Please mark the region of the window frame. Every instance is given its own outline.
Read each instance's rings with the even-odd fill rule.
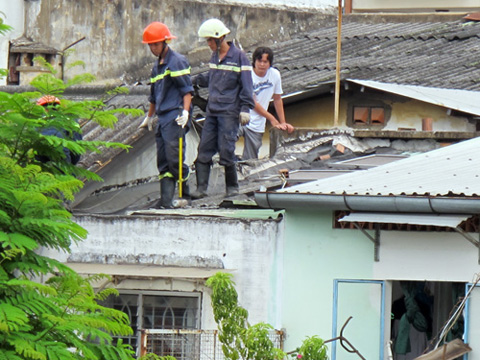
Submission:
[[[339,307],[339,286],[342,284],[351,284],[374,285],[380,286],[380,297],[379,301],[381,307],[379,313],[379,337],[378,342],[379,360],[383,360],[385,357],[385,351],[384,347],[385,341],[385,325],[386,293],[386,281],[384,280],[351,279],[334,279],[333,284],[333,298],[332,321],[332,338],[336,338],[339,334],[341,324],[338,323]],[[333,341],[331,349],[331,359],[336,360],[338,355],[337,348],[337,341]]]

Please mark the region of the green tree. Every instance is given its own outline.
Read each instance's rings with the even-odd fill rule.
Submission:
[[[93,80],[89,75],[78,76],[65,84],[52,71],[35,78],[32,84],[37,91],[11,94],[0,91],[0,360],[60,360],[80,359],[103,360],[133,359],[134,354],[129,346],[114,340],[111,336],[124,336],[132,333],[127,315],[122,312],[100,306],[97,302],[116,292],[113,288],[95,293],[90,283],[100,277],[83,278],[57,260],[40,255],[38,251],[41,247],[69,252],[71,244],[83,240],[88,232],[73,221],[71,213],[64,208],[64,200],[72,200],[83,185],[82,179],[101,180],[96,174],[65,162],[64,147],[80,155],[90,151],[100,152],[105,147],[116,147],[127,149],[125,145],[114,143],[70,140],[68,136],[64,138],[42,135],[40,130],[50,127],[64,128],[68,132],[81,131],[77,120],[94,121],[103,126],[113,127],[119,113],[139,116],[143,111],[126,109],[106,110],[104,100],[73,102],[62,97],[67,87]],[[34,103],[43,94],[54,95],[61,99],[61,105],[54,111],[47,111]],[[43,163],[36,158],[39,153],[46,155],[51,161]],[[4,23],[0,23],[0,34],[8,30]]]
[[[230,360],[265,360],[284,359],[287,355],[285,352],[275,347],[272,341],[269,337],[269,333],[275,329],[270,325],[262,322],[254,325],[249,325],[248,320],[248,311],[238,304],[238,297],[233,280],[233,274],[218,272],[207,280],[206,285],[212,290],[211,299],[214,317],[218,327],[219,333],[219,339],[222,344],[222,350],[226,358]],[[317,336],[312,336],[307,338],[298,349],[290,353],[293,357],[304,360],[328,360],[327,348],[322,339]]]

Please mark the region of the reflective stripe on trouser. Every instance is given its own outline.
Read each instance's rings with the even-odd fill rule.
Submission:
[[[179,137],[182,132],[182,128],[172,118],[168,121],[165,119],[159,119],[157,130],[155,136],[157,152],[157,168],[161,178],[163,174],[168,173],[172,174],[175,180],[178,180],[179,170],[178,166],[179,154]],[[187,179],[189,172],[188,166],[183,163],[182,167],[182,175],[183,179]],[[182,145],[183,162],[185,161],[185,137],[183,133],[183,147]]]
[[[197,161],[206,164],[211,164],[212,157],[218,152],[220,157],[219,164],[225,166],[229,166],[234,165],[236,160],[235,153],[235,146],[239,125],[238,117],[226,116],[211,116],[211,115],[206,118],[202,133],[198,151]]]

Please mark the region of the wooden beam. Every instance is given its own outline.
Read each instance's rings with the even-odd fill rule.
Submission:
[[[336,62],[336,72],[335,91],[335,95],[334,118],[334,127],[338,127],[339,119],[339,113],[340,91],[340,71],[341,65],[340,67],[341,59],[341,35],[342,13],[342,0],[338,0],[338,10],[337,39]]]

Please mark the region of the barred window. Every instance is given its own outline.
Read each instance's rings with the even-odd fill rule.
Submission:
[[[130,344],[135,350],[139,349],[141,338],[141,331],[146,329],[151,330],[188,330],[199,329],[200,321],[200,293],[176,293],[171,295],[163,293],[142,292],[140,293],[122,293],[118,296],[111,296],[104,301],[101,305],[123,311],[128,315],[134,334],[126,337],[122,337],[124,343]],[[171,355],[180,360],[188,358],[188,354],[184,353],[188,347],[184,344],[189,338],[184,336],[184,340],[180,341],[164,343],[160,341],[155,348],[155,354],[162,356]]]

